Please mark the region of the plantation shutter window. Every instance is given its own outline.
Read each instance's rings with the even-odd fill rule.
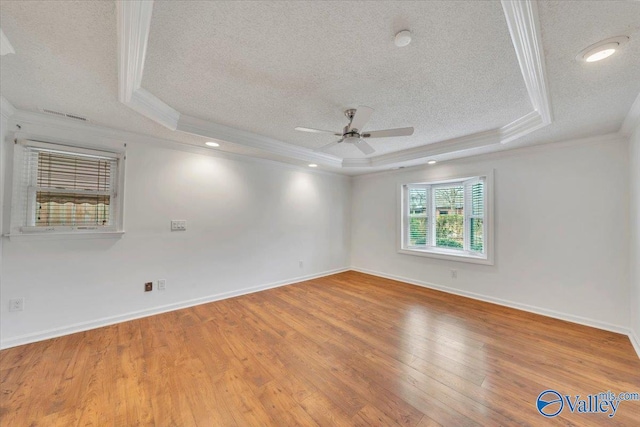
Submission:
[[[484,216],[485,206],[484,187],[484,178],[469,180],[465,182],[465,205],[470,207],[465,211],[465,231],[468,236],[466,249],[475,252],[484,253]]]
[[[489,221],[487,219],[487,176],[476,176],[447,181],[406,184],[402,186],[401,209],[401,225],[400,252],[449,259],[469,258],[475,260],[469,262],[492,263],[487,246]]]
[[[113,153],[28,141],[24,141],[16,150],[16,166],[20,166],[21,172],[17,177],[18,187],[14,192],[14,214],[18,221],[12,220],[12,225],[17,225],[20,233],[54,232],[115,231],[119,228],[118,192],[121,155]]]
[[[409,215],[408,234],[407,238],[409,246],[414,247],[426,246],[429,239],[429,226],[428,215],[430,203],[430,192],[428,186],[410,186],[408,189],[408,201],[409,205],[408,210]]]

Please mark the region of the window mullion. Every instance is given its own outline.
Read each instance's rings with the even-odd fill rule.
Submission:
[[[430,232],[429,235],[429,246],[434,247],[436,246],[436,215],[435,211],[436,207],[435,198],[435,191],[433,191],[433,186],[429,186],[429,222],[430,220],[429,227]]]
[[[471,223],[470,219],[472,211],[472,204],[471,200],[472,196],[472,183],[466,181],[463,186],[463,222],[463,251],[470,251],[470,241]]]
[[[410,206],[409,187],[405,185],[402,190],[403,194],[402,196],[404,201],[403,205],[404,205],[403,219],[402,226],[403,240],[402,245],[406,247],[410,247]]]

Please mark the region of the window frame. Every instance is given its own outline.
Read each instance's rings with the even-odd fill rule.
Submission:
[[[493,169],[482,173],[462,174],[454,176],[419,179],[401,182],[398,188],[398,197],[397,252],[403,254],[455,261],[489,265],[494,265],[493,204]],[[471,218],[475,217],[471,210],[471,205],[467,199],[468,193],[464,190],[464,233],[465,237],[462,250],[435,247],[436,238],[434,229],[436,223],[434,215],[435,211],[434,201],[435,193],[434,188],[450,186],[452,184],[461,184],[463,188],[470,187],[484,178],[484,186],[483,245],[484,253],[475,252],[470,250],[470,236]],[[408,194],[409,188],[426,188],[429,194],[427,216],[432,221],[427,221],[429,246],[408,246],[410,229],[409,224],[410,219],[408,201]]]
[[[428,226],[429,223],[429,212],[431,212],[431,190],[428,186],[421,184],[410,184],[410,188],[426,189],[426,201],[424,219],[425,217]],[[405,227],[402,231],[404,240],[408,242],[410,239],[410,227]],[[413,216],[409,213],[409,209],[406,209],[406,216],[405,220],[408,224],[411,218],[419,218],[424,216]],[[430,239],[431,233],[429,229],[428,231],[427,238]],[[409,186],[407,186],[406,192],[408,195]],[[414,247],[410,247],[411,249],[419,247],[415,246]]]
[[[121,237],[124,233],[124,176],[126,156],[124,150],[115,150],[98,147],[87,147],[76,144],[43,141],[32,139],[18,139],[15,144],[13,164],[13,191],[11,215],[11,229],[9,237],[55,238],[104,238]],[[27,176],[26,163],[24,156],[28,155],[28,148],[47,150],[69,154],[96,156],[109,158],[116,161],[116,171],[111,176],[111,192],[109,213],[112,219],[110,226],[69,225],[61,226],[42,226],[30,225],[29,218],[34,212],[35,206],[35,188],[32,184],[32,177]],[[36,175],[37,169],[29,172]]]

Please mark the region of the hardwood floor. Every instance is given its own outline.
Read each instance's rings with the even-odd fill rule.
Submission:
[[[410,426],[573,425],[577,426],[640,425],[640,401],[621,402],[613,419],[603,414],[572,414],[566,407],[558,417],[546,419],[535,408],[536,397],[543,391],[552,388],[564,394],[583,396],[603,391],[640,392],[640,362],[626,336],[608,332],[354,272],[349,272],[1,351],[0,356],[0,426],[13,426],[300,426],[397,425]]]

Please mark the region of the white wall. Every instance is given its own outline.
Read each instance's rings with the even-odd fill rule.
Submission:
[[[358,177],[354,179],[352,190],[352,266],[359,269],[485,299],[618,331],[626,331],[629,324],[629,267],[628,198],[629,194],[628,153],[626,140],[597,139],[579,143],[569,142],[518,150],[426,167],[415,168]],[[460,174],[478,173],[495,169],[495,265],[487,266],[428,258],[397,253],[396,239],[397,191],[402,183],[417,182]],[[457,269],[457,279],[451,279],[450,269]]]
[[[580,143],[562,143],[449,162],[440,165],[348,178],[266,161],[216,156],[212,151],[189,152],[171,144],[128,141],[125,219],[126,235],[120,240],[51,240],[2,239],[0,250],[0,344],[5,347],[239,293],[264,285],[286,283],[352,266],[375,273],[513,305],[614,330],[622,330],[631,325],[640,332],[638,257],[640,134],[637,130],[628,150],[627,142],[596,138]],[[397,254],[396,247],[397,186],[405,182],[425,180],[441,176],[480,172],[495,169],[496,262],[493,267]],[[8,184],[13,146],[9,139],[0,149],[5,166],[1,184]],[[167,279],[167,291],[142,292],[143,282]],[[8,312],[8,299],[26,297],[24,312]],[[187,233],[169,232],[170,219],[187,219]],[[5,187],[4,220],[6,230],[11,195]],[[630,239],[628,227],[630,211],[634,233]],[[458,270],[458,279],[450,279],[450,269]],[[630,288],[629,271],[635,275]],[[631,151],[631,174],[628,158]]]
[[[631,296],[630,300],[631,308],[631,327],[635,340],[636,350],[640,356],[640,126],[639,124],[630,139],[630,150],[629,154],[630,162],[630,189],[631,201],[630,205],[631,217],[631,244],[630,248],[631,264]]]
[[[3,211],[2,207],[4,203],[4,172],[6,168],[6,163],[7,161],[5,151],[5,141],[8,131],[8,121],[3,108],[0,112],[0,303],[2,295],[1,293],[2,285],[3,245],[2,230],[2,225],[4,222]]]
[[[255,287],[295,281],[302,277],[317,275],[349,267],[350,178],[266,161],[247,159],[233,159],[177,150],[145,143],[129,142],[126,155],[125,234],[121,239],[87,240],[50,240],[4,239],[0,313],[2,346],[8,346],[96,326],[183,305],[241,292]],[[167,290],[143,293],[144,282],[166,279]],[[8,313],[8,300],[25,296],[25,311]],[[187,232],[170,232],[170,219],[187,219]],[[6,143],[5,154],[11,150],[13,145]]]

